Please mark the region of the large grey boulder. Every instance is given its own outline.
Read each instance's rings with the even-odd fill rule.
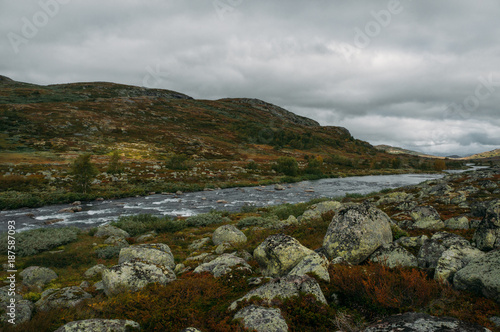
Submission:
[[[330,258],[334,258],[338,256],[342,257],[348,262],[352,264],[357,264],[362,262],[381,246],[392,242],[392,234],[389,217],[381,210],[366,203],[345,208],[339,211],[333,218],[329,226],[323,242],[323,246]]]
[[[121,264],[121,263],[139,260],[143,262],[165,266],[171,269],[175,267],[174,257],[168,245],[161,243],[156,243],[152,244],[143,244],[135,245],[120,249],[119,259],[118,263]]]
[[[140,325],[133,321],[129,320],[107,319],[88,319],[86,320],[74,321],[66,324],[55,331],[56,332],[81,332],[85,331],[92,332],[106,332],[110,331],[117,332],[127,332],[140,331]]]
[[[490,205],[486,212],[485,216],[479,225],[473,237],[473,241],[476,245],[476,247],[482,250],[491,250],[496,248],[500,248],[500,202],[496,201],[495,203]]]
[[[383,195],[375,204],[377,205],[392,204],[401,204],[401,203],[410,201],[413,197],[413,195],[405,192],[394,192]]]
[[[299,293],[311,294],[321,303],[328,304],[323,294],[319,285],[316,280],[308,276],[286,276],[284,277],[278,278],[271,281],[258,288],[251,291],[241,298],[235,301],[230,305],[229,309],[234,310],[237,308],[238,302],[248,300],[253,297],[256,296],[262,299],[265,303],[269,305],[273,299],[287,299],[301,294]]]
[[[382,246],[378,249],[371,255],[369,259],[373,262],[381,264],[386,266],[390,268],[398,267],[417,267],[418,263],[417,258],[406,249],[394,243],[390,243]]]
[[[112,236],[124,238],[129,238],[130,234],[127,232],[121,229],[111,225],[107,224],[108,225],[103,225],[98,227],[96,232],[93,237],[104,237],[108,238]]]
[[[500,250],[494,250],[473,260],[466,266],[455,274],[453,281],[454,287],[461,290],[467,290],[492,299],[500,303]]]
[[[77,286],[73,286],[57,289],[50,289],[43,292],[40,299],[35,303],[37,310],[42,311],[48,311],[52,309],[59,308],[70,308],[75,306],[84,300],[93,297],[88,293],[81,288]]]
[[[106,269],[107,271],[107,267],[102,264],[97,264],[90,268],[85,271],[83,275],[86,278],[92,278],[99,275],[103,275],[102,274]]]
[[[326,202],[321,202],[313,205],[300,216],[299,219],[300,223],[305,223],[314,220],[320,219],[324,213],[331,212],[335,212],[339,211],[342,207],[342,203],[335,201],[324,201]]]
[[[424,229],[437,230],[444,228],[445,226],[444,222],[441,219],[439,214],[434,207],[430,206],[419,206],[410,211],[410,215],[414,222],[412,228]]]
[[[231,254],[222,254],[222,255],[209,262],[200,265],[192,272],[197,273],[208,272],[212,274],[217,278],[230,272],[234,269],[246,270],[251,272],[251,266],[242,258],[235,256]]]
[[[233,225],[224,225],[217,228],[214,232],[212,236],[212,240],[215,245],[219,245],[223,243],[229,243],[233,244],[240,243],[244,243],[248,240],[245,234]]]
[[[288,326],[286,322],[281,313],[280,309],[271,308],[267,308],[259,306],[251,305],[240,310],[235,314],[234,319],[241,319],[244,327],[250,330],[254,330],[258,332],[284,332],[288,331]]]
[[[287,273],[305,257],[315,252],[300,244],[300,242],[289,236],[282,234],[277,234],[270,236],[254,250],[254,257],[259,264],[263,275],[275,277],[283,275]]]
[[[326,282],[330,282],[330,276],[328,270],[329,262],[327,258],[315,252],[303,258],[288,274],[291,275],[303,276],[309,273],[313,273]]]
[[[21,271],[20,275],[23,279],[23,284],[29,286],[34,286],[42,288],[51,281],[58,278],[57,274],[52,270],[48,268],[36,266],[31,266]]]
[[[159,265],[137,261],[132,262],[125,262],[115,266],[103,272],[102,282],[103,280],[104,291],[108,296],[117,294],[123,291],[136,291],[152,283],[157,283],[165,285],[176,279],[174,272],[168,267],[163,265]]]
[[[484,252],[470,246],[452,245],[450,248],[443,252],[437,263],[434,276],[435,280],[452,282],[455,273],[467,265],[471,261],[485,254]]]
[[[469,247],[470,243],[464,238],[458,235],[450,233],[444,232],[439,232],[434,234],[431,238],[424,243],[420,249],[417,257],[419,266],[421,268],[436,268],[438,260],[447,249],[454,245]]]
[[[491,331],[481,326],[474,324],[460,321],[454,318],[442,317],[437,317],[422,313],[409,312],[404,314],[392,316],[386,318],[372,325],[364,330],[364,332],[392,332],[396,331],[407,332],[484,332]]]
[[[12,297],[9,290],[10,286],[6,286],[1,288],[0,289],[0,322],[5,322],[13,318],[17,325],[28,321],[31,319],[34,308],[33,302],[26,300],[20,295],[16,293]],[[11,298],[15,298],[15,306],[12,307]],[[7,306],[11,306],[10,308]]]
[[[445,221],[445,227],[451,229],[469,229],[470,227],[470,223],[468,218],[464,216],[459,216],[461,217],[456,217],[450,218]]]

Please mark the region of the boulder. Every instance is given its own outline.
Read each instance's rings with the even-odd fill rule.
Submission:
[[[149,241],[153,239],[157,236],[157,233],[154,231],[152,231],[150,232],[137,237],[135,240],[136,243],[141,243]]]
[[[48,268],[36,266],[31,266],[21,271],[20,275],[23,279],[23,284],[27,286],[35,286],[43,288],[47,284],[51,281],[58,278],[57,274],[52,270]]]
[[[244,233],[237,228],[233,225],[223,225],[215,230],[212,236],[212,240],[215,245],[219,245],[226,242],[234,244],[239,243],[244,243],[248,240]]]
[[[15,298],[15,306],[14,311],[16,324],[20,324],[28,321],[31,319],[34,308],[33,302],[24,299],[21,295],[17,294],[11,295],[9,290],[10,286],[7,286],[0,288],[0,323],[5,322],[11,318],[6,314],[11,313],[10,309],[6,307],[11,304],[11,298]]]
[[[409,312],[409,313],[402,314],[388,317],[372,325],[364,330],[364,332],[392,332],[394,331],[409,332],[486,332],[490,330],[475,324],[460,321],[454,318],[442,317],[437,317],[422,313]]]
[[[249,264],[242,258],[235,256],[231,254],[222,254],[222,255],[207,263],[204,263],[198,266],[193,272],[196,273],[208,272],[212,274],[217,278],[230,272],[235,268],[242,270],[242,269],[247,270],[251,272],[252,270]]]
[[[412,228],[424,229],[437,230],[444,228],[445,224],[441,219],[439,214],[434,207],[430,206],[419,206],[411,210],[410,215],[414,222]]]
[[[317,275],[321,279],[327,282],[330,282],[330,278],[328,270],[329,262],[327,258],[315,252],[305,257],[287,274],[290,275],[304,276],[308,273],[313,273]]]
[[[176,279],[174,272],[168,267],[163,265],[159,265],[137,261],[125,262],[104,271],[102,281],[103,281],[104,291],[108,296],[120,293],[121,291],[125,290],[134,292],[152,283],[157,283],[165,285]]]
[[[377,205],[394,204],[399,204],[410,201],[413,197],[414,196],[405,192],[393,192],[382,196],[375,204]]]
[[[202,331],[196,328],[192,327],[187,327],[189,328],[186,328],[180,331],[181,332],[202,332]]]
[[[436,280],[452,282],[454,277],[455,273],[467,265],[471,261],[485,254],[483,252],[470,246],[452,245],[450,248],[443,252],[437,263],[434,278]]]
[[[464,216],[459,216],[461,217],[456,217],[450,218],[445,221],[445,228],[452,229],[469,229],[470,227],[470,223],[468,218]]]
[[[161,243],[156,243],[152,244],[143,244],[135,245],[120,249],[119,259],[118,262],[119,264],[136,260],[139,260],[143,262],[148,263],[160,265],[173,269],[175,266],[174,258],[172,253],[168,245]]]
[[[500,303],[500,250],[494,250],[478,257],[475,259],[469,262],[469,264],[455,274],[453,281],[454,287],[461,290],[467,290],[494,300]]]
[[[86,270],[83,275],[86,278],[92,278],[98,275],[103,273],[106,269],[107,271],[107,267],[102,264],[98,264]]]
[[[270,305],[273,299],[278,298],[282,300],[301,295],[299,293],[311,294],[321,303],[328,304],[323,294],[319,285],[316,280],[308,276],[286,276],[284,277],[278,278],[271,281],[258,288],[251,291],[241,298],[232,303],[229,308],[231,310],[236,310],[238,302],[248,300],[253,297],[256,296],[262,299],[264,303]]]
[[[496,201],[495,204],[490,205],[486,212],[485,216],[479,225],[473,237],[473,242],[475,243],[476,247],[482,250],[491,250],[496,248],[500,248],[500,202]]]
[[[373,252],[381,246],[392,242],[392,233],[390,225],[390,219],[384,212],[379,209],[374,207],[367,203],[348,207],[341,210],[334,216],[329,226],[323,242],[323,246],[328,254],[329,258],[342,257],[351,264],[356,264],[360,263],[370,256]]]
[[[286,189],[283,185],[277,184],[275,184],[274,189],[278,191],[282,191]]]
[[[98,227],[96,232],[93,237],[105,237],[107,238],[111,236],[126,238],[130,238],[130,234],[123,230],[114,226],[107,224],[108,225],[103,225]]]
[[[89,319],[85,320],[82,320],[70,322],[59,328],[54,332],[77,332],[82,331],[97,332],[104,331],[123,332],[127,332],[140,331],[140,325],[133,321],[129,320],[107,319]]]
[[[240,310],[235,314],[234,319],[241,319],[244,327],[249,330],[260,332],[284,332],[288,331],[288,326],[279,309],[262,307],[260,306],[251,305]]]
[[[104,244],[109,244],[115,246],[121,247],[125,247],[129,246],[129,244],[126,240],[125,238],[121,237],[113,236],[109,236],[104,242]]]
[[[307,210],[303,213],[301,217],[299,217],[300,222],[303,223],[318,219],[320,219],[324,213],[330,212],[332,211],[336,212],[340,210],[343,206],[341,202],[335,201],[324,201],[326,202],[321,202],[313,205]]]
[[[198,250],[204,247],[210,241],[210,237],[206,237],[199,239],[192,242],[188,247],[188,249],[193,250]]]
[[[399,267],[418,267],[418,261],[416,257],[404,248],[394,243],[390,243],[382,246],[378,249],[371,255],[369,259],[373,262],[381,264],[386,266],[390,268]]]
[[[57,289],[49,289],[43,292],[40,299],[35,303],[37,310],[42,311],[48,311],[57,308],[70,308],[75,306],[84,300],[92,297],[89,293],[85,292],[81,287],[76,286]]]
[[[465,239],[461,236],[445,232],[438,232],[425,242],[420,249],[417,257],[418,261],[419,268],[436,268],[439,259],[445,251],[453,245],[457,245],[462,246],[469,247],[470,243]]]
[[[287,274],[287,273],[305,257],[313,253],[313,251],[300,244],[300,242],[289,236],[282,234],[277,234],[270,236],[254,250],[254,257],[260,265],[263,275],[275,277]]]
[[[429,238],[425,235],[420,235],[422,236],[414,237],[402,237],[395,241],[394,243],[402,246],[406,248],[415,249],[419,249]]]

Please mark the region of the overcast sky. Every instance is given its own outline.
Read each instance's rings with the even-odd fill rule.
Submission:
[[[387,144],[439,155],[465,155],[500,148],[500,4],[497,0],[385,1],[345,1],[182,0],[36,0],[14,1],[0,0],[0,73],[15,80],[40,84],[49,84],[88,81],[104,81],[175,90],[200,99],[215,99],[225,97],[252,97],[276,104],[298,114],[312,118],[324,125],[345,126],[355,137],[375,144]]]

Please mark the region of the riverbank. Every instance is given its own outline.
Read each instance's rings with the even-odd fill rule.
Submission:
[[[100,227],[89,232],[68,231],[55,234],[41,230],[19,237],[18,254],[16,266],[18,270],[17,325],[2,324],[5,331],[52,331],[73,321],[93,319],[92,324],[109,327],[109,319],[130,320],[112,322],[149,331],[157,330],[178,331],[191,326],[201,331],[241,331],[243,326],[269,332],[271,324],[298,331],[344,330],[349,331],[383,331],[381,326],[404,327],[418,330],[418,323],[433,326],[445,325],[456,330],[481,331],[486,327],[493,331],[499,331],[500,302],[499,265],[500,234],[499,229],[500,169],[493,169],[454,175],[363,197],[351,196],[336,200],[321,199],[306,203],[248,208],[236,213],[216,212],[185,218],[172,219],[164,217],[126,217],[111,226]],[[381,243],[367,244],[364,234],[370,239],[386,239]],[[8,272],[2,271],[0,277],[7,281]],[[7,262],[7,255],[2,255],[1,262]],[[335,248],[340,243],[347,247]]]

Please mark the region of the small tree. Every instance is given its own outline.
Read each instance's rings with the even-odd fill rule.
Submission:
[[[92,181],[99,172],[96,167],[91,163],[91,154],[86,154],[78,156],[71,166],[71,173],[73,176],[73,187],[75,191],[79,192],[86,193],[90,191],[90,186]]]
[[[317,156],[319,157],[309,159],[308,164],[305,170],[306,175],[307,174],[322,175],[321,166],[322,168],[323,160],[321,156]]]
[[[121,158],[119,153],[118,151],[114,151],[111,156],[111,158],[107,169],[107,173],[112,174],[118,174],[123,172],[123,166],[121,162],[120,161]]]
[[[166,168],[173,170],[186,170],[192,165],[189,161],[189,157],[188,156],[184,154],[180,154],[180,155],[175,154],[170,158],[166,164]]]
[[[279,173],[283,173],[284,175],[291,176],[297,176],[299,171],[298,163],[297,162],[295,158],[291,157],[280,157],[277,161],[277,162],[273,167],[274,170]]]

